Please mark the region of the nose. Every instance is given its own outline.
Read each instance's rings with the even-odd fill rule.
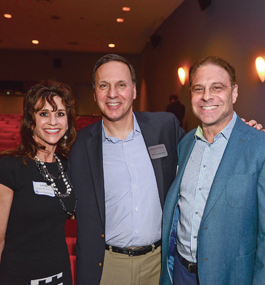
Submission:
[[[55,113],[51,113],[51,114],[49,122],[50,125],[57,125],[57,117]]]
[[[209,88],[205,88],[204,93],[202,96],[202,100],[207,101],[208,101],[214,97],[212,95]]]
[[[117,92],[114,86],[110,86],[108,93],[108,97],[112,99],[116,98],[118,96],[117,93]]]

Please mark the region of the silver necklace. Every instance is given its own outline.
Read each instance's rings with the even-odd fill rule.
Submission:
[[[73,186],[72,186],[60,160],[56,154],[54,154],[54,156],[57,162],[59,174],[58,178],[56,178],[49,173],[47,168],[44,162],[36,156],[35,155],[36,160],[35,161],[38,169],[44,178],[44,179],[47,183],[47,185],[51,186],[56,196],[59,200],[63,208],[66,213],[72,215],[74,212],[76,207],[76,203],[75,201],[75,206],[73,212],[68,212],[61,198],[64,198],[69,197],[73,189]],[[66,188],[66,193],[62,194],[58,189],[54,180],[59,178],[61,177],[62,178]]]

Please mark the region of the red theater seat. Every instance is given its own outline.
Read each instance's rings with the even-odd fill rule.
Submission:
[[[67,219],[65,225],[65,233],[66,241],[68,249],[71,265],[72,274],[73,280],[73,285],[77,284],[76,283],[76,233],[77,227],[76,220],[74,219]]]

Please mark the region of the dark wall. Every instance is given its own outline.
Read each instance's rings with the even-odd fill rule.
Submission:
[[[78,104],[78,113],[85,115],[91,115],[100,113],[93,101],[93,91],[91,85],[93,68],[96,62],[104,54],[96,53],[66,52],[46,51],[48,52],[36,51],[8,50],[0,50],[0,80],[18,81],[33,82],[38,82],[43,79],[54,78],[57,80],[67,84],[72,88]],[[141,55],[136,55],[126,54],[125,57],[132,63],[135,68],[137,78],[141,78]],[[61,63],[61,67],[54,67],[54,59],[60,59]],[[133,107],[137,110],[139,109],[139,103],[137,99]],[[17,105],[13,113],[18,113]],[[2,100],[6,101],[7,97],[3,97]],[[140,89],[140,82],[136,87]],[[14,102],[18,97],[13,97]],[[22,105],[20,113],[22,112]],[[0,107],[0,114],[1,112],[1,105]],[[13,100],[8,100],[9,102]]]
[[[255,58],[260,55],[265,57],[265,0],[246,0],[242,1],[234,0],[212,0],[212,4],[204,11],[201,11],[197,0],[185,0],[181,5],[163,24],[155,33],[161,36],[161,41],[158,47],[154,48],[149,42],[142,53],[142,66],[143,82],[145,82],[146,106],[151,111],[165,110],[169,95],[173,93],[178,93],[182,102],[186,105],[188,126],[188,131],[197,126],[198,122],[191,113],[188,82],[182,87],[176,74],[179,67],[184,67],[188,70],[192,63],[208,55],[217,55],[229,61],[236,69],[239,88],[239,97],[235,105],[235,109],[239,116],[249,119],[254,118],[265,126],[264,110],[265,106],[265,83],[261,83],[258,78],[255,67]]]

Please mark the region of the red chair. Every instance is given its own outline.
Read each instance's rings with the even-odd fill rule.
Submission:
[[[0,131],[0,140],[15,140],[16,135],[13,133],[1,133]]]
[[[6,150],[8,149],[12,149],[17,147],[17,142],[14,140],[0,140],[0,151]]]
[[[65,225],[65,233],[66,241],[68,249],[70,259],[73,282],[73,285],[77,284],[76,283],[76,233],[77,227],[76,220],[74,219],[67,219]]]

